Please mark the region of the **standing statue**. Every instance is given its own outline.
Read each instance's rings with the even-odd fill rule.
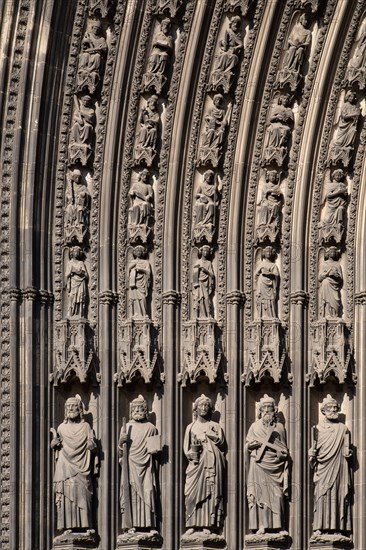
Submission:
[[[158,98],[156,95],[152,95],[147,101],[146,105],[142,110],[139,119],[140,128],[138,132],[137,141],[135,149],[135,164],[145,163],[149,167],[152,165],[157,153],[157,141],[158,139],[160,118],[158,110]]]
[[[278,316],[277,310],[278,292],[280,277],[279,269],[275,263],[275,250],[272,246],[268,246],[263,249],[263,254],[262,259],[259,263],[255,273],[256,291],[256,302],[258,315],[260,319],[276,319]]]
[[[211,248],[207,245],[203,245],[200,252],[200,257],[194,265],[193,268],[193,289],[195,305],[195,310],[197,318],[212,318],[213,314],[213,308],[212,297],[215,287],[215,276],[212,263],[210,259],[211,255]]]
[[[285,429],[283,425],[277,421],[277,412],[274,399],[265,394],[259,403],[258,420],[253,423],[249,429],[246,441],[246,448],[250,455],[250,463],[247,484],[247,495],[249,510],[249,528],[258,534],[264,534],[266,530],[277,531],[285,531],[285,498],[288,494],[288,452]]]
[[[194,236],[196,241],[198,242],[206,237],[207,242],[211,243],[215,232],[215,217],[218,204],[218,191],[214,172],[211,170],[207,170],[203,176],[203,180],[197,189],[195,196],[194,213],[195,211]]]
[[[233,81],[234,73],[234,69],[237,65],[239,61],[239,56],[243,48],[243,38],[240,31],[241,23],[241,18],[238,16],[234,16],[229,23],[229,27],[226,31],[222,39],[219,43],[220,49],[219,53],[216,59],[216,65],[211,77],[210,89],[217,92],[221,88],[224,93],[229,93]]]
[[[146,72],[143,78],[143,88],[145,92],[153,90],[158,94],[160,94],[164,85],[167,80],[166,73],[167,64],[172,54],[174,43],[173,39],[170,33],[171,27],[171,23],[169,19],[165,18],[160,22],[160,30],[155,35],[153,39],[152,50],[149,59]]]
[[[358,83],[359,89],[361,90],[365,89],[366,83],[366,28],[364,28],[359,41],[357,47],[353,56],[349,61],[345,80],[347,85],[351,87],[354,83]]]
[[[154,455],[160,451],[160,440],[157,429],[148,419],[148,413],[147,404],[143,396],[139,395],[130,405],[130,420],[126,426],[125,419],[121,430],[118,449],[120,463],[122,467],[120,498],[120,503],[122,515],[122,529],[131,533],[138,531],[149,531],[156,535],[158,525],[157,508],[157,482],[156,467]]]
[[[92,98],[88,95],[83,95],[78,102],[77,96],[74,96],[75,102],[69,142],[69,160],[70,164],[75,164],[79,162],[84,166],[86,166],[91,158],[92,154],[92,149],[94,137],[94,131],[96,120],[95,111],[92,105]]]
[[[151,223],[153,215],[153,211],[154,193],[152,185],[150,183],[150,175],[149,170],[145,169],[138,175],[138,181],[132,184],[129,192],[132,202],[132,204],[129,210],[130,216],[129,230],[131,239],[133,240],[140,238],[142,242],[146,242],[146,241],[151,229]]]
[[[339,258],[339,250],[334,245],[325,250],[324,258],[325,260],[320,266],[318,279],[320,284],[319,293],[319,318],[340,318],[342,309],[341,290],[343,283],[343,274],[341,266],[338,260]]]
[[[345,175],[343,170],[339,169],[332,172],[332,179],[328,187],[325,199],[325,205],[321,222],[319,224],[319,236],[320,244],[329,243],[332,239],[337,245],[341,242],[345,229],[345,223],[347,207],[348,191],[347,186],[344,182]]]
[[[92,506],[93,488],[92,484],[93,466],[93,457],[96,453],[97,447],[93,431],[89,424],[83,420],[83,407],[80,395],[66,399],[65,408],[65,418],[63,423],[58,426],[57,430],[51,429],[54,435],[50,447],[56,451],[56,463],[53,483],[56,503],[57,517],[57,529],[74,531],[92,528]]]
[[[68,316],[71,317],[78,316],[76,317],[86,318],[87,294],[87,287],[89,278],[86,266],[82,258],[83,255],[82,250],[79,246],[74,246],[70,251],[70,261],[67,268],[65,277],[69,300]]]
[[[351,508],[350,499],[352,487],[349,462],[352,455],[352,450],[350,444],[350,433],[346,426],[339,422],[339,415],[340,407],[335,399],[329,395],[322,401],[321,411],[325,419],[312,429],[312,446],[309,452],[310,464],[314,471],[314,505],[313,536],[316,537],[325,533],[332,533],[337,534],[351,531]]]
[[[129,298],[131,306],[131,312],[133,317],[138,318],[143,318],[148,316],[147,305],[147,298],[149,291],[151,280],[151,268],[149,260],[144,258],[146,252],[144,246],[137,246],[133,249],[133,253],[135,260],[130,263],[129,270],[129,284],[130,294]]]
[[[259,205],[258,219],[256,228],[257,238],[257,242],[263,242],[267,240],[273,243],[279,238],[281,222],[281,209],[283,196],[279,184],[279,175],[277,171],[273,170],[266,171],[266,182],[262,190],[261,197],[258,203]]]
[[[100,21],[93,18],[90,31],[85,33],[82,43],[77,76],[77,88],[79,92],[86,90],[91,94],[94,94],[100,81],[101,77],[103,58],[107,49],[106,41],[102,35],[102,26]]]
[[[301,72],[306,52],[311,43],[311,32],[310,28],[311,22],[309,15],[303,12],[298,21],[294,26],[290,34],[288,41],[288,49],[284,57],[282,68],[279,72],[277,82],[282,86],[288,83],[290,86],[291,91],[295,91],[302,76]]]
[[[214,409],[211,400],[206,396],[202,394],[194,403],[193,409],[194,421],[186,427],[184,442],[184,453],[188,460],[188,466],[186,471],[185,494],[186,519],[187,535],[194,533],[194,531],[203,529],[205,535],[223,526],[224,512],[224,494],[226,463],[225,465],[224,448],[225,440],[223,431],[219,424],[211,420],[212,413]]]
[[[71,175],[70,182],[65,194],[65,235],[68,242],[76,241],[82,243],[86,234],[89,229],[90,220],[91,196],[84,181],[82,179],[81,173],[79,169],[74,169]]]
[[[345,167],[348,167],[354,150],[354,144],[356,139],[358,122],[361,114],[360,108],[357,104],[357,95],[351,90],[347,92],[341,112],[337,127],[334,134],[330,147],[328,159],[328,164],[331,165],[341,164]]]
[[[211,164],[213,167],[217,167],[221,159],[226,130],[228,125],[231,114],[231,106],[230,104],[226,112],[222,105],[224,97],[220,94],[216,94],[213,98],[213,105],[208,111],[204,118],[205,122],[205,128],[201,135],[201,144],[198,157],[198,164],[201,165]]]
[[[291,127],[294,121],[294,116],[291,108],[290,107],[290,96],[287,94],[283,94],[278,97],[277,104],[272,107],[270,114],[270,123],[267,128],[266,135],[264,141],[263,160],[263,164],[266,165],[273,163],[277,164],[278,167],[282,167],[288,155],[288,143],[291,132]]]

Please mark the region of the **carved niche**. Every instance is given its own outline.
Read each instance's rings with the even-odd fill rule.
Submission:
[[[153,95],[148,98],[145,107],[142,108],[139,118],[139,126],[138,126],[134,157],[135,165],[141,165],[145,164],[148,168],[153,165],[158,153],[157,147],[160,136],[160,115],[158,109],[158,96]]]
[[[85,180],[82,175],[80,170],[74,169],[71,174],[66,187],[65,198],[64,229],[65,240],[67,244],[73,244],[77,243],[82,244],[89,234],[90,224],[91,195],[89,191]]]
[[[92,16],[98,15],[98,14],[103,18],[107,17],[108,14],[111,9],[111,8],[115,2],[115,0],[89,0],[89,15]]]
[[[272,106],[269,117],[269,124],[266,130],[262,160],[263,166],[275,165],[281,168],[285,163],[287,159],[289,148],[289,141],[294,120],[293,112],[290,106],[290,98],[289,94],[281,94],[277,99],[277,103]]]
[[[100,375],[96,371],[94,336],[94,331],[88,320],[84,319],[66,319],[56,323],[55,340],[55,367],[54,371],[50,376],[50,381],[56,386],[62,384],[66,384],[76,378],[82,383],[87,383],[89,381],[94,385],[100,382]]]
[[[353,155],[355,140],[356,140],[358,123],[361,113],[360,107],[357,104],[358,101],[356,93],[350,90],[346,93],[337,126],[329,149],[328,164],[330,166],[340,165],[346,168],[349,166]]]
[[[303,67],[306,56],[311,44],[311,37],[312,37],[310,28],[311,24],[311,20],[309,14],[303,12],[300,16],[297,22],[294,26],[288,38],[288,47],[285,53],[281,69],[278,74],[277,79],[277,84],[282,88],[288,86],[291,91],[295,92],[303,78]]]
[[[77,92],[85,92],[94,95],[102,79],[104,59],[107,51],[107,45],[105,39],[102,34],[102,25],[100,21],[96,19],[91,19],[90,28],[85,34],[82,42],[76,81]]]
[[[84,95],[79,98],[75,94],[74,99],[74,107],[71,126],[69,142],[69,164],[71,165],[80,163],[83,166],[87,166],[92,162],[96,119],[94,106],[90,95]]]
[[[167,75],[169,68],[169,60],[172,58],[174,46],[174,41],[172,35],[170,34],[171,28],[171,23],[170,19],[166,18],[161,21],[159,30],[155,32],[152,43],[152,48],[149,57],[145,74],[143,76],[142,88],[144,92],[148,92],[153,91],[160,95],[167,80]]]
[[[221,91],[226,94],[229,93],[233,83],[235,74],[235,68],[239,62],[239,56],[241,55],[243,48],[243,38],[241,30],[241,18],[238,16],[233,16],[229,22],[228,26],[219,42],[219,50],[215,58],[215,62],[209,85],[209,90],[216,92]]]
[[[156,5],[156,9],[157,13],[162,14],[168,14],[173,18],[177,16],[180,9],[184,4],[184,0],[157,0]]]
[[[256,227],[256,244],[268,242],[274,244],[278,242],[280,237],[282,215],[283,195],[280,186],[280,174],[275,170],[267,170],[265,176],[265,181],[262,185],[260,192],[258,193]]]
[[[230,122],[232,106],[230,103],[225,110],[223,106],[224,99],[221,94],[215,94],[213,98],[213,104],[206,112],[204,116],[204,127],[201,133],[201,139],[197,162],[197,166],[206,166],[217,167],[222,159],[224,143],[226,138],[227,128]]]
[[[241,15],[245,17],[248,13],[251,7],[254,3],[254,0],[226,0],[225,10],[230,11],[240,11]]]

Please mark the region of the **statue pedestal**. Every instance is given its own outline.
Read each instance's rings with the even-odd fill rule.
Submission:
[[[245,540],[245,550],[265,550],[286,549],[290,548],[291,543],[291,539],[287,533],[266,533],[262,535],[254,534],[250,535],[246,535]]]
[[[60,535],[55,537],[53,543],[52,550],[78,550],[95,549],[96,547],[95,533],[94,530],[79,533],[67,530]]]
[[[314,535],[310,538],[309,543],[309,550],[349,550],[353,548],[353,544],[352,540],[348,537],[340,534],[322,534],[320,535]]]
[[[181,543],[180,550],[226,550],[227,548],[226,542],[223,536],[212,533],[210,534],[206,534],[200,531],[193,533],[189,535],[183,535],[181,539]]]
[[[118,536],[116,550],[143,550],[158,549],[162,547],[163,538],[157,533],[137,533],[139,532],[131,533],[127,533],[121,534],[123,535]]]

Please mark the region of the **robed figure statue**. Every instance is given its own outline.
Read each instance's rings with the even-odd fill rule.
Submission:
[[[204,534],[208,534],[222,527],[224,516],[224,480],[226,465],[224,454],[225,439],[223,430],[218,423],[211,420],[213,409],[212,401],[203,394],[193,403],[194,422],[187,426],[184,441],[184,452],[188,460],[188,466],[186,471],[185,494],[187,536],[195,531],[203,530]]]

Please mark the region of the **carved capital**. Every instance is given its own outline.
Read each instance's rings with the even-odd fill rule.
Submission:
[[[21,291],[23,299],[27,300],[34,301],[38,298],[39,292],[39,290],[35,287],[27,287]]]
[[[358,293],[354,296],[356,306],[357,305],[366,305],[366,291],[363,291]]]
[[[115,305],[117,304],[119,299],[118,294],[117,292],[110,290],[104,290],[99,293],[99,304],[108,305]]]
[[[162,298],[163,304],[172,305],[176,306],[180,304],[181,300],[181,294],[178,292],[174,290],[167,290],[169,291],[165,291],[162,295]]]
[[[22,293],[20,289],[16,287],[13,287],[9,289],[9,296],[11,301],[17,301],[17,302],[21,301],[22,295]]]
[[[232,305],[236,305],[240,307],[243,307],[245,303],[245,293],[239,290],[234,290],[228,293],[227,292],[226,299],[228,304]]]
[[[291,292],[290,298],[291,304],[297,305],[301,305],[306,308],[309,302],[309,294],[303,290],[299,290],[292,293]]]

